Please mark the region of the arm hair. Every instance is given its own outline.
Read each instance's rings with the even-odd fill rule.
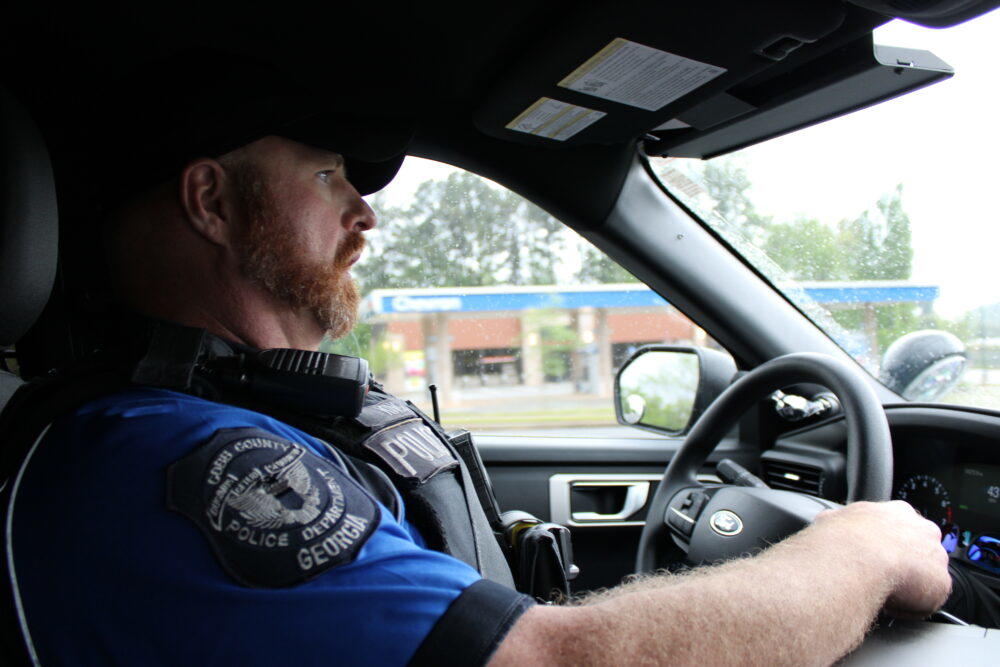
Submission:
[[[863,557],[848,541],[812,540],[807,530],[752,558],[744,558],[679,574],[649,575],[567,606],[539,606],[524,613],[494,655],[491,665],[526,664],[587,665],[620,664],[733,665],[827,665],[859,645],[894,586],[883,564]]]

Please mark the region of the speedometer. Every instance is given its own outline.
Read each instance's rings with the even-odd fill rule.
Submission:
[[[952,523],[952,510],[950,496],[944,485],[934,477],[927,475],[916,475],[906,480],[899,488],[896,497],[907,502],[924,517],[938,525],[944,533],[947,526]]]

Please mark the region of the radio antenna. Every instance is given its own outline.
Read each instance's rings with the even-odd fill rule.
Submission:
[[[429,384],[428,388],[431,398],[434,419],[440,426],[441,422],[439,404],[437,394],[437,388],[436,384]]]

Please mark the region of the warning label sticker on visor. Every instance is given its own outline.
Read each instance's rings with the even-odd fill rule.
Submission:
[[[543,96],[504,127],[508,129],[561,141],[570,138],[606,115],[607,113],[563,102]]]
[[[621,38],[617,38],[558,83],[558,86],[650,111],[654,111],[676,100],[724,73],[726,69],[680,56]]]

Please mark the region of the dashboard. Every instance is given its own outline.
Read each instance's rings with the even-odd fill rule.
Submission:
[[[942,531],[942,544],[951,557],[981,570],[1000,575],[1000,466],[996,462],[1000,454],[1000,446],[986,447],[994,451],[984,451],[983,443],[969,442],[967,437],[952,438],[928,437],[909,433],[895,439],[895,456],[894,497],[908,502],[921,514],[938,525]]]
[[[967,603],[961,616],[986,627],[1000,628],[1000,413],[947,406],[910,404],[885,407],[892,438],[894,466],[892,497],[909,502],[917,511],[940,527],[944,549],[949,553],[956,593],[961,589]],[[779,475],[778,482],[812,487],[796,489],[843,503],[846,492],[846,423],[841,417],[783,434],[762,457],[763,473],[770,478]]]

